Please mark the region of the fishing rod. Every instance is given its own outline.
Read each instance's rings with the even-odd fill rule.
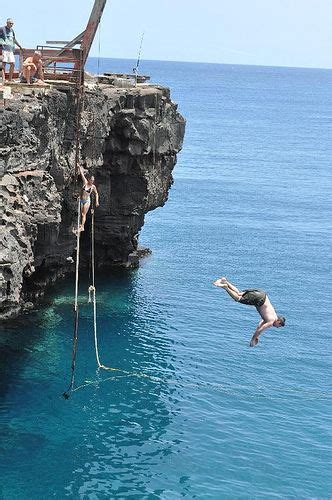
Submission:
[[[145,33],[144,30],[141,37],[141,39],[138,54],[136,65],[133,69],[133,72],[135,76],[135,85],[137,85],[137,78],[140,61],[141,55],[142,46]]]

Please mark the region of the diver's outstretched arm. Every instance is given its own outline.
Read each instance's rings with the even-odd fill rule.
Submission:
[[[265,322],[263,319],[259,324],[254,333],[250,342],[250,347],[253,347],[257,345],[259,341],[259,337],[262,333],[265,330],[273,326],[274,321],[271,321]]]

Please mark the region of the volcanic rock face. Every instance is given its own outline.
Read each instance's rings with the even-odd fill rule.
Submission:
[[[76,240],[72,232],[77,220],[77,194],[82,186],[82,180],[75,175],[76,104],[73,91],[50,90],[39,95],[17,95],[0,112],[0,157],[3,224],[0,241],[1,317],[15,316],[27,303],[32,303],[44,290],[46,285],[64,274],[73,270],[73,265],[67,257],[75,257]],[[172,171],[176,162],[176,155],[182,146],[185,122],[170,98],[168,89],[157,86],[144,86],[123,89],[102,85],[85,91],[80,134],[80,152],[81,164],[86,171],[94,175],[100,198],[100,207],[95,210],[95,244],[96,262],[100,267],[113,264],[137,265],[138,234],[144,222],[144,214],[165,203],[172,180]],[[82,265],[86,264],[89,244],[89,220],[81,237]]]

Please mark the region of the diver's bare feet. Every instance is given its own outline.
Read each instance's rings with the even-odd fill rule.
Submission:
[[[217,279],[217,280],[213,282],[213,286],[214,284],[215,286],[224,288],[227,287],[227,283],[226,282],[222,282],[221,279]]]

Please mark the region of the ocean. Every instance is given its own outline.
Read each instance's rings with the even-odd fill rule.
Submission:
[[[141,61],[140,72],[151,75],[152,81],[168,86],[187,121],[185,141],[174,172],[174,183],[165,206],[148,214],[139,241],[153,251],[136,271],[118,270],[96,276],[100,361],[123,371],[97,371],[92,336],[92,312],[87,300],[87,279],[82,279],[79,298],[82,312],[75,384],[77,389],[67,401],[61,395],[69,385],[73,325],[72,302],[74,283],[72,276],[56,285],[37,310],[8,324],[1,335],[0,460],[0,499],[36,499],[73,497],[82,499],[273,498],[332,498],[331,461],[331,281],[330,264],[331,244],[332,70]],[[212,286],[212,280],[225,275],[240,288],[259,287],[267,291],[278,312],[286,317],[286,328],[266,330],[256,348],[249,348],[249,341],[259,319],[255,309],[233,302],[224,290]],[[89,59],[89,70],[131,72],[134,61]]]

